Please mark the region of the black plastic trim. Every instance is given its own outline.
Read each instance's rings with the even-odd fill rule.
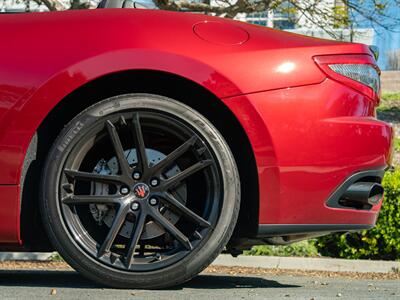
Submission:
[[[347,207],[340,204],[339,201],[341,197],[353,183],[365,177],[376,177],[382,179],[384,175],[386,168],[386,167],[383,168],[375,170],[369,170],[358,172],[352,175],[345,180],[333,193],[328,199],[326,202],[327,207],[336,208],[355,210],[355,208]]]
[[[258,226],[258,232],[257,237],[266,237],[279,236],[296,235],[314,233],[329,233],[347,231],[357,231],[367,229],[371,229],[375,225],[365,224],[266,224],[268,225],[262,224]]]

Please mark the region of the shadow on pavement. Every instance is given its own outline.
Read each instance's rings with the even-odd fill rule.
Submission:
[[[27,287],[71,288],[104,288],[104,286],[99,285],[85,278],[73,271],[55,271],[33,270],[0,270],[0,286]],[[273,280],[267,280],[259,277],[245,276],[218,275],[200,275],[185,284],[170,289],[179,290],[184,288],[201,289],[218,289],[263,288],[296,288],[301,286],[282,284]]]
[[[215,275],[200,275],[194,278],[190,281],[178,288],[187,287],[185,288],[206,289],[226,289],[233,288],[231,289],[250,288],[295,288],[300,286],[296,285],[292,285],[282,284],[278,282],[273,280],[269,280],[259,277],[246,276],[242,276],[224,275],[219,274]]]
[[[73,271],[54,271],[32,270],[0,270],[0,286],[14,286],[37,287],[42,287],[59,288],[63,287],[82,288],[103,288],[103,286],[97,284],[83,277],[79,274]]]

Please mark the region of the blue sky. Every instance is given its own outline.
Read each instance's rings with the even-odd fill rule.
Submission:
[[[376,25],[372,26],[372,24],[361,17],[357,16],[355,17],[356,25],[359,27],[375,27],[375,32],[373,44],[379,48],[380,52],[380,57],[378,61],[379,65],[382,70],[386,69],[387,64],[387,60],[386,53],[389,51],[400,50],[400,8],[393,0],[389,0],[388,3],[390,3],[385,13],[390,17],[385,20],[382,20],[385,24],[391,27],[390,30],[384,28]],[[365,1],[366,9],[368,9],[368,4],[370,4],[370,1]]]

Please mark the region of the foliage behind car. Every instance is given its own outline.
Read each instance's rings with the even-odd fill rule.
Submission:
[[[400,170],[398,169],[392,173],[387,173],[383,181],[383,185],[385,189],[385,198],[376,226],[372,229],[363,231],[359,233],[339,234],[319,238],[316,245],[320,253],[325,256],[359,259],[372,259],[395,260],[400,259]]]

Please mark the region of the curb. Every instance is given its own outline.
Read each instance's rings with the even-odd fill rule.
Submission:
[[[320,271],[339,272],[375,273],[391,273],[400,271],[400,262],[392,261],[353,260],[342,259],[324,258],[292,257],[257,256],[240,256],[235,258],[229,255],[220,255],[213,263],[213,265],[232,267],[243,267],[258,268],[275,269],[298,270]]]
[[[236,258],[226,254],[222,254],[211,264],[215,266],[236,267],[259,268],[271,269],[292,270],[324,271],[333,272],[346,272],[369,273],[389,273],[400,272],[400,262],[392,261],[355,260],[327,258],[292,257],[260,256],[246,256],[242,255]],[[53,252],[47,253],[32,252],[28,253],[24,252],[0,252],[0,261],[8,261],[12,260],[21,261],[48,261],[54,253]]]
[[[0,252],[0,261],[13,261],[11,260],[20,261],[45,261],[49,260],[54,253],[55,252],[45,252],[47,253],[39,252]]]

